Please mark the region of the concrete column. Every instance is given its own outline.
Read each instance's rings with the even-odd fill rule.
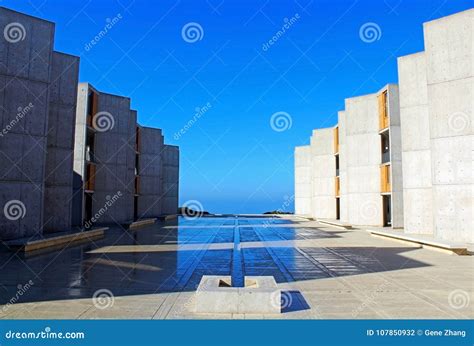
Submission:
[[[163,201],[162,210],[163,214],[176,214],[178,210],[179,184],[179,147],[170,145],[164,145],[162,154],[163,160]]]

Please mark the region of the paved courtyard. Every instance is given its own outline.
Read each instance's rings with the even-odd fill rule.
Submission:
[[[474,269],[472,256],[456,256],[416,247],[408,244],[372,237],[363,229],[345,230],[294,217],[283,218],[239,217],[205,218],[191,220],[181,219],[159,223],[132,231],[115,228],[108,230],[104,239],[56,251],[26,256],[0,251],[0,319],[92,319],[96,318],[153,319],[249,319],[382,318],[457,319],[474,318]],[[244,275],[273,276],[282,292],[281,314],[265,315],[221,314],[199,314],[194,311],[196,289],[203,275],[231,275],[235,225],[240,229]]]

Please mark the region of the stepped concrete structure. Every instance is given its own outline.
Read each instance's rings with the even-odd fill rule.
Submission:
[[[320,218],[338,219],[343,223],[359,226],[388,226],[401,230],[397,234],[421,235],[424,242],[433,239],[459,244],[474,243],[474,230],[472,218],[473,172],[472,160],[474,91],[474,9],[424,23],[425,51],[398,58],[399,85],[390,84],[373,94],[345,99],[345,110],[338,113],[338,123],[333,136],[317,136],[318,132],[329,134],[329,129],[315,130],[311,139],[311,146],[295,148],[295,212],[299,214]],[[334,204],[330,198],[321,199],[322,190],[317,187],[323,185],[331,189],[333,185],[327,179],[334,173],[334,166],[328,156],[322,159],[321,154],[329,155],[328,148],[333,140],[335,144],[336,169],[335,184],[337,205],[336,216],[332,213]],[[318,137],[322,143],[317,143]]]
[[[473,166],[472,162],[474,87],[474,10],[472,9],[424,24],[425,51],[398,58],[398,64],[400,87],[401,124],[402,134],[403,187],[405,206],[405,232],[411,234],[422,234],[449,241],[474,243],[473,206]]]
[[[79,58],[54,51],[54,23],[3,8],[0,8],[0,24],[3,34],[0,38],[0,138],[0,200],[0,241],[40,235],[44,232],[53,232],[69,230],[71,226],[72,166],[72,142],[75,120],[76,87],[78,76]]]
[[[0,7],[0,24],[3,34],[0,40],[0,161],[0,240],[21,242],[27,238],[31,241],[42,241],[47,238],[56,239],[59,235],[53,233],[68,233],[69,237],[78,238],[70,231],[88,228],[95,224],[129,224],[135,220],[177,213],[179,189],[179,147],[164,145],[162,131],[137,125],[137,111],[131,109],[129,98],[98,91],[88,83],[78,83],[79,57],[54,51],[54,23]]]
[[[345,110],[338,113],[338,123],[335,127],[313,130],[309,152],[306,153],[307,167],[310,167],[304,176],[307,180],[301,180],[301,146],[295,152],[296,190],[297,214],[308,214],[317,219],[337,219],[341,222],[354,225],[387,226],[398,228],[403,227],[403,206],[399,107],[398,86],[390,84],[386,86],[376,93],[345,99]],[[309,209],[309,214],[300,212]],[[310,184],[303,185],[309,179]]]
[[[137,125],[137,112],[131,109],[129,98],[102,92],[87,83],[80,83],[78,90],[74,161],[75,183],[75,212],[74,225],[89,227],[93,224],[130,224],[138,219],[159,217],[165,214],[176,214],[178,207],[179,147],[164,145],[161,130]]]

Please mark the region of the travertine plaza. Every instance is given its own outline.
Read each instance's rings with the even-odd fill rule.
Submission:
[[[310,145],[295,148],[295,209],[297,214],[321,220],[332,220],[337,224],[350,226],[387,227],[395,230],[387,235],[402,234],[440,241],[445,243],[474,244],[473,209],[473,170],[471,153],[473,140],[474,76],[473,22],[474,11],[472,9],[423,24],[425,51],[398,58],[399,85],[390,84],[372,94],[345,99],[345,109],[339,112],[337,125],[331,128],[313,130]]]
[[[0,7],[0,26],[5,29],[0,44],[0,117],[2,131],[0,135],[0,206],[4,212],[0,213],[0,240],[14,240],[39,237],[49,234],[84,230],[99,225],[129,225],[138,220],[152,219],[178,213],[179,148],[164,144],[162,130],[141,126],[137,122],[137,111],[130,109],[130,98],[99,91],[87,83],[78,83],[79,69],[79,57],[54,51],[54,23]]]

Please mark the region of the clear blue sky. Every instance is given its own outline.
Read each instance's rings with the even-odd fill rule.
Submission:
[[[308,144],[312,128],[335,125],[337,111],[343,109],[344,98],[376,91],[385,84],[397,82],[396,57],[423,50],[422,23],[472,7],[472,0],[359,0],[312,0],[282,1],[230,0],[186,1],[104,0],[100,1],[54,0],[2,0],[0,5],[56,22],[56,50],[81,56],[80,80],[90,82],[101,90],[131,97],[133,108],[138,110],[139,122],[144,125],[163,128],[167,143],[179,145],[181,149],[181,176],[180,203],[196,199],[210,212],[256,213],[281,208],[287,198],[294,194],[293,161],[294,146]],[[271,115],[279,111],[287,112],[291,116],[292,128],[282,132],[273,131],[270,125]],[[190,22],[200,23],[204,33],[201,40],[191,44],[182,39],[182,27]],[[370,21],[380,26],[381,37],[369,44],[360,39],[359,28]],[[179,139],[172,138],[194,116],[196,107],[204,107],[209,101],[211,108]],[[273,37],[288,19],[298,14],[300,18],[266,51],[261,46]],[[118,13],[122,17],[97,44],[87,51],[85,47]]]

